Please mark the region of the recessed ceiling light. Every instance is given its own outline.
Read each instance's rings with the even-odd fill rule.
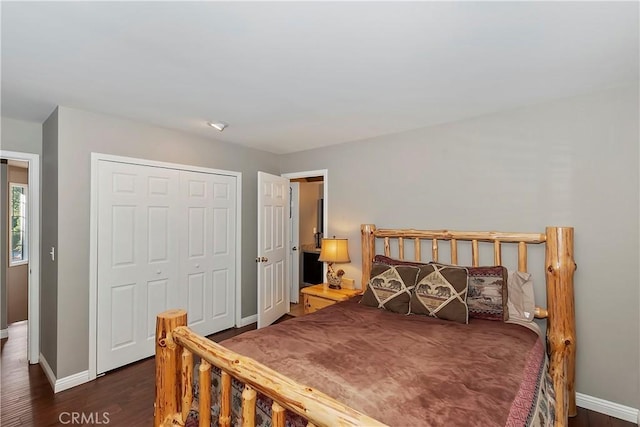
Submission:
[[[223,122],[207,122],[208,125],[212,127],[221,132],[227,127],[228,127],[228,124]]]

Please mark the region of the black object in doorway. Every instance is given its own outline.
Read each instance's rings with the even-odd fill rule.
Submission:
[[[311,252],[303,252],[303,282],[306,284],[318,284],[323,283],[323,262],[318,261],[319,253]]]

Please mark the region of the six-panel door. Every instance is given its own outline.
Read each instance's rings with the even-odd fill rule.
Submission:
[[[234,325],[236,177],[106,161],[100,161],[98,168],[98,245],[97,374],[152,355],[154,350],[155,316],[168,308],[183,308],[188,310],[190,327],[204,336]]]

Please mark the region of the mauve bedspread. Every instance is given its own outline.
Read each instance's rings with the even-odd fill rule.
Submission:
[[[223,342],[224,346],[258,361],[301,383],[315,388],[390,426],[506,426],[553,425],[553,396],[546,372],[546,359],[542,342],[535,333],[521,326],[500,322],[474,319],[467,325],[415,315],[401,315],[361,305],[352,300],[328,307],[313,314],[293,319],[259,330],[248,332]]]

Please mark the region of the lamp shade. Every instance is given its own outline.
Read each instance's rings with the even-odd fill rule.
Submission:
[[[348,252],[348,239],[324,238],[326,239],[322,239],[321,250],[319,261],[333,263],[347,263],[351,261]]]

